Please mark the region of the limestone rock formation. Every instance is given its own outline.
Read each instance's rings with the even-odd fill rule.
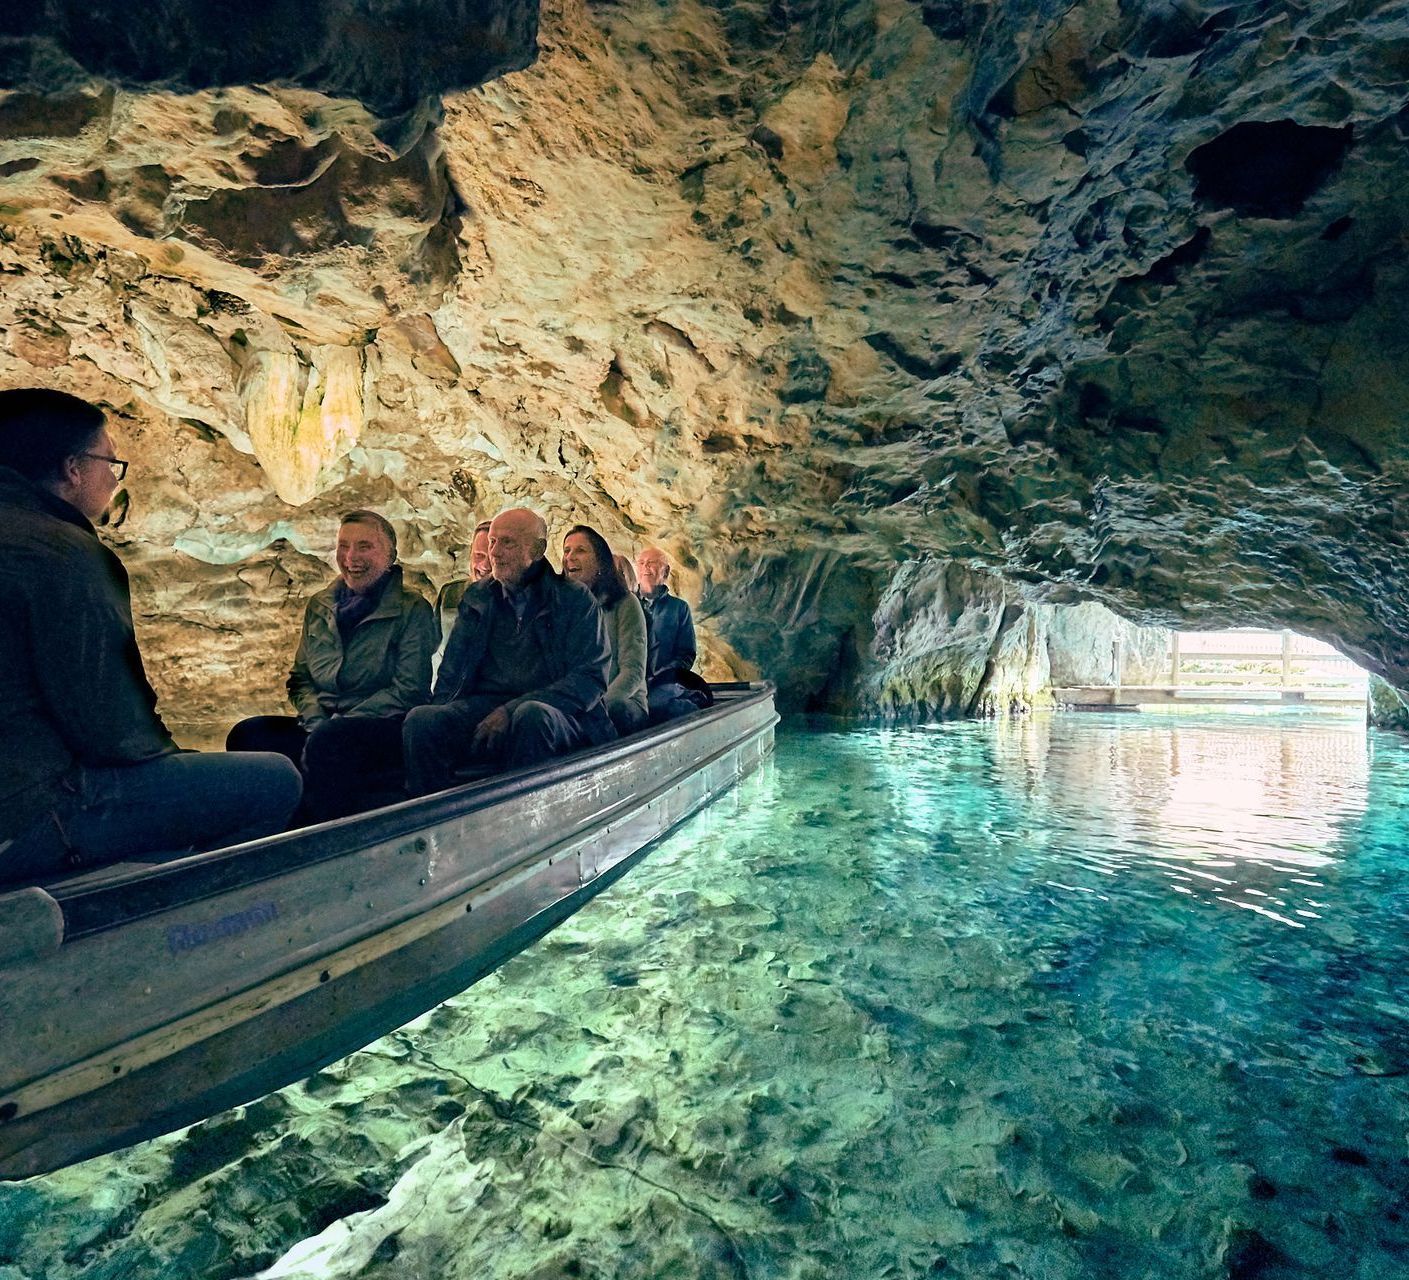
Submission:
[[[532,62],[538,7],[534,0],[316,0],[294,4],[219,5],[202,0],[166,0],[157,8],[127,0],[45,0],[28,6],[10,5],[0,12],[0,63],[5,83],[38,91],[30,100],[40,122],[54,120],[53,104],[42,99],[58,85],[76,83],[91,73],[136,87],[194,89],[281,81],[315,88],[323,93],[357,98],[385,112],[405,111],[432,94],[469,88]]]
[[[1110,684],[1147,685],[1165,683],[1169,677],[1169,633],[1167,629],[1135,627],[1098,604],[1089,603],[1075,606],[1047,607],[1046,633],[1052,684],[1060,687],[1089,686]]]
[[[700,611],[704,623],[727,623],[729,637],[746,663],[733,665],[742,674],[752,668],[789,673],[778,700],[783,711],[840,711],[885,720],[910,720],[1021,712],[1052,705],[1052,686],[1158,683],[1167,676],[1168,629],[1133,626],[1100,604],[1048,605],[1026,601],[1021,592],[995,574],[968,570],[950,560],[908,560],[889,574],[860,572],[835,552],[760,557],[745,573],[707,592]]]
[[[1409,701],[1402,692],[1378,677],[1371,677],[1368,690],[1369,716],[1371,722],[1383,727],[1409,733]]]
[[[1395,685],[1409,684],[1409,626],[1398,599],[1409,519],[1402,417],[1409,366],[1404,325],[1408,2],[1166,0],[815,0],[794,4],[557,0],[543,10],[537,62],[478,88],[408,99],[412,61],[388,61],[386,98],[336,67],[324,81],[278,66],[260,83],[195,88],[189,57],[172,55],[138,92],[129,73],[101,79],[7,54],[0,111],[0,384],[57,384],[105,403],[136,466],[110,531],[133,564],[152,666],[187,717],[275,707],[301,598],[321,575],[337,510],[373,504],[400,524],[409,571],[429,587],[458,571],[472,523],[504,502],[534,501],[560,532],[587,519],[625,549],[660,539],[676,553],[684,593],[703,603],[711,671],[762,669],[786,682],[791,705],[974,710],[1039,695],[1054,628],[1037,610],[1092,600],[1141,625],[1285,625],[1332,641]],[[461,8],[439,0],[418,11],[452,19]],[[373,12],[346,1],[320,14]]]

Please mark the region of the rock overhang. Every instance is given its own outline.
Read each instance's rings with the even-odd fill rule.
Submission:
[[[1332,640],[1397,681],[1409,679],[1409,630],[1396,607],[1406,528],[1402,440],[1405,152],[1400,54],[1409,32],[1405,6],[1149,4],[817,3],[790,9],[679,3],[552,6],[545,14],[544,57],[535,67],[396,117],[297,87],[135,95],[94,84],[48,98],[51,134],[0,140],[11,260],[4,379],[64,378],[107,399],[181,466],[135,502],[121,535],[154,547],[206,548],[212,566],[257,543],[295,579],[316,573],[317,527],[338,506],[376,502],[412,525],[412,567],[443,579],[468,527],[496,501],[535,498],[557,524],[594,520],[616,541],[673,538],[690,592],[709,587],[713,627],[766,666],[789,617],[816,620],[801,665],[824,672],[826,631],[884,665],[856,616],[884,602],[907,561],[945,561],[942,599],[972,586],[977,617],[1000,619],[985,574],[1025,602],[1096,600],[1147,624],[1285,623]]]
[[[352,98],[384,117],[406,112],[428,97],[468,89],[530,64],[536,53],[538,0],[265,0],[243,5],[212,4],[205,0],[168,0],[156,10],[138,0],[46,0],[35,5],[8,5],[0,19],[0,86],[36,95],[51,96],[95,76],[127,88],[187,91],[272,83],[304,88],[335,98]]]

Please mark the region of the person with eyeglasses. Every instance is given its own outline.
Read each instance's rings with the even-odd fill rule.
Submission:
[[[0,722],[7,731],[0,753],[0,887],[49,881],[79,868],[240,843],[282,830],[301,799],[300,773],[284,756],[272,753],[233,755],[181,751],[156,710],[156,695],[147,679],[133,628],[128,574],[94,530],[126,473],[100,409],[74,396],[47,389],[0,390],[0,634]]]

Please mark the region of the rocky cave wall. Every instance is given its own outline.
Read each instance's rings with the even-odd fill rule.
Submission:
[[[923,720],[1020,712],[1053,705],[1052,687],[1158,683],[1167,675],[1169,629],[1133,625],[1099,604],[1053,605],[1031,602],[995,573],[971,570],[946,559],[911,560],[883,572],[864,574],[834,551],[763,554],[743,572],[707,592],[700,611],[704,624],[723,624],[733,644],[790,677],[779,691],[783,711],[846,713],[887,720]]]
[[[676,553],[682,589],[699,603],[713,672],[767,669],[796,706],[950,713],[1031,702],[1068,654],[1098,653],[1119,623],[1088,610],[1089,628],[1057,610],[1089,601],[1146,626],[1283,625],[1330,640],[1397,686],[1409,684],[1409,622],[1398,605],[1406,527],[1404,426],[1409,3],[1211,0],[832,0],[790,4],[560,0],[542,9],[536,62],[472,89],[450,76],[409,95],[402,62],[386,95],[302,66],[269,66],[267,84],[192,82],[188,55],[140,88],[131,71],[12,39],[0,48],[0,385],[56,384],[106,404],[135,467],[107,530],[132,568],[145,648],[164,695],[188,719],[275,708],[303,599],[324,578],[337,511],[372,504],[399,523],[409,575],[428,589],[459,571],[472,524],[506,502],[533,502],[560,532],[587,519],[625,550],[658,539]],[[320,18],[389,11],[327,0]]]

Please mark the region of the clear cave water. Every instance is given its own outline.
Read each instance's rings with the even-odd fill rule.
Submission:
[[[1408,742],[1332,716],[1215,714],[1060,715],[899,730],[784,729],[773,762],[684,827],[578,915],[474,988],[312,1079],[184,1132],[44,1178],[0,1188],[0,1280],[70,1277],[516,1277],[961,1277],[1388,1280],[1409,1274]]]

